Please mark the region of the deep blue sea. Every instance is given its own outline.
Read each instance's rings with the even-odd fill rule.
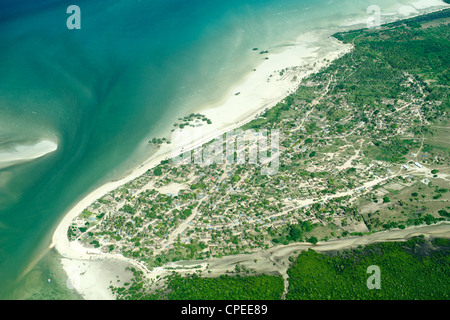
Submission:
[[[33,146],[43,140],[54,141],[58,146],[57,150],[40,158],[16,161],[0,168],[0,299],[78,299],[77,294],[66,288],[64,274],[59,266],[56,251],[46,251],[54,229],[67,210],[89,192],[108,181],[122,177],[148,157],[153,151],[146,141],[152,137],[168,135],[172,124],[180,117],[220,99],[230,86],[261,62],[251,48],[271,49],[282,46],[306,31],[339,27],[346,20],[367,18],[367,6],[377,4],[382,8],[391,8],[394,1],[352,0],[71,0],[0,0],[0,157],[20,146]],[[81,9],[81,29],[69,30],[66,25],[68,6],[74,4]],[[29,272],[23,272],[40,256]],[[406,5],[410,1],[397,1]]]

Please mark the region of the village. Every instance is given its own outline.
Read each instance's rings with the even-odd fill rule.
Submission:
[[[235,146],[234,157],[228,153],[204,160],[205,148],[211,148],[212,142],[192,151],[180,161],[167,160],[145,174],[99,199],[90,206],[75,220],[68,232],[69,239],[104,252],[136,259],[150,268],[181,260],[204,259],[268,249],[280,244],[305,241],[313,243],[348,236],[362,235],[390,228],[423,222],[413,209],[408,214],[403,210],[396,215],[387,194],[404,189],[419,188],[434,184],[448,185],[448,174],[434,168],[450,163],[448,153],[432,154],[425,150],[424,137],[418,138],[417,125],[425,127],[436,102],[425,101],[426,96],[420,82],[409,74],[403,75],[401,86],[406,88],[399,99],[384,99],[354,111],[355,105],[346,102],[344,93],[336,89],[344,79],[335,79],[335,71],[325,75],[320,73],[303,83],[298,92],[242,128],[249,135],[268,138],[268,132],[278,132],[279,146],[268,143],[258,144],[253,138],[239,144],[233,135],[223,135],[223,143]],[[445,211],[448,193],[442,188],[444,196],[439,203],[434,202],[428,221],[435,222],[443,218],[438,215],[439,209]],[[273,174],[264,174],[265,170],[274,163],[278,166]],[[383,215],[380,209],[391,211],[391,215]],[[245,156],[245,161],[238,161],[238,155]],[[270,155],[263,159],[260,154]]]

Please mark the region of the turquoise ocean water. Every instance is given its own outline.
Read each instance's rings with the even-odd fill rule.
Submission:
[[[221,98],[234,82],[258,65],[262,58],[253,51],[254,47],[271,50],[291,42],[304,31],[338,27],[344,20],[367,18],[366,7],[376,3],[382,8],[392,8],[392,1],[338,0],[123,0],[71,1],[55,0],[0,0],[0,153],[19,145],[32,145],[42,140],[56,141],[58,150],[38,159],[16,163],[0,169],[0,299],[77,299],[79,295],[65,287],[65,279],[55,251],[46,251],[57,223],[71,206],[92,190],[110,180],[122,177],[153,153],[146,141],[152,137],[168,135],[172,124],[180,117]],[[81,30],[67,30],[67,6],[77,4],[81,10]],[[33,261],[38,261],[28,272],[23,274]]]

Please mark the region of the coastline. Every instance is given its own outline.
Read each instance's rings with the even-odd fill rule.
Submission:
[[[288,47],[282,52],[268,55],[269,59],[262,62],[253,73],[248,74],[245,80],[231,90],[225,99],[200,112],[212,120],[212,125],[207,128],[200,139],[192,141],[187,145],[178,144],[164,145],[149,159],[134,170],[127,176],[117,181],[110,182],[96,189],[81,200],[66,213],[54,232],[50,248],[55,248],[62,257],[63,266],[74,288],[86,299],[114,299],[108,288],[108,280],[117,275],[117,268],[104,269],[113,264],[118,265],[131,263],[149,272],[144,266],[135,261],[116,255],[106,254],[94,249],[83,248],[78,242],[70,243],[67,237],[67,230],[72,221],[76,217],[87,207],[99,198],[111,191],[140,176],[157,165],[162,161],[169,159],[183,152],[191,150],[205,143],[226,132],[239,127],[249,122],[266,109],[273,106],[295,90],[303,78],[318,71],[351,50],[352,46],[340,43],[330,35],[335,31],[320,32],[316,34],[329,34],[326,39],[314,39],[312,32],[297,39],[296,44]],[[267,78],[285,68],[291,69],[286,75],[272,77],[271,81],[267,82]],[[193,128],[186,128],[177,132],[189,135],[193,133]],[[328,42],[329,48],[313,47],[314,43],[324,43]],[[425,10],[418,15],[441,10]],[[80,271],[84,272],[85,276],[81,277]],[[294,76],[298,77],[296,81],[292,81]],[[309,41],[300,42],[309,37]],[[325,51],[319,55],[318,51]],[[83,283],[90,283],[86,287]],[[112,262],[107,267],[108,261]],[[292,67],[298,67],[295,71]]]
[[[63,217],[53,235],[52,242],[50,248],[55,247],[57,250],[62,247],[61,243],[67,240],[65,235],[67,230],[64,226],[69,227],[73,219],[87,207],[99,198],[111,191],[138,177],[158,165],[161,161],[169,159],[182,153],[196,148],[220,135],[243,125],[251,121],[259,114],[267,108],[271,107],[292,92],[293,86],[286,88],[280,87],[277,97],[268,98],[261,104],[256,104],[256,108],[242,110],[241,105],[241,100],[237,100],[232,96],[221,106],[205,110],[203,113],[212,118],[212,125],[209,129],[204,131],[201,139],[192,142],[188,145],[164,145],[151,157],[145,162],[133,170],[131,174],[119,180],[106,183],[90,193],[72,207]],[[257,73],[257,77],[249,77],[242,85],[237,87],[236,89],[255,87],[254,90],[241,95],[245,100],[258,95],[263,96],[259,99],[265,99],[266,92],[262,92],[268,86],[261,86],[261,82],[265,82],[265,77],[261,80]],[[348,52],[351,46],[342,44],[338,44],[342,47],[342,51],[332,52],[328,56],[320,57],[322,61],[318,61],[315,68],[301,74],[296,74],[300,81],[305,77],[317,71],[329,63],[324,63],[323,59],[329,59],[330,63],[335,59]],[[233,121],[228,116],[228,120],[223,120],[223,113],[231,114],[230,107],[234,107],[234,110],[240,112],[240,116]],[[277,55],[280,60],[291,54],[297,52],[285,51]],[[267,63],[261,73],[272,69],[273,65]],[[190,134],[191,128],[186,128],[178,132],[185,134]],[[332,39],[333,42],[338,43],[336,39]],[[279,64],[274,71],[279,70]]]
[[[101,253],[97,250],[82,247],[76,242],[68,242],[67,231],[73,221],[84,209],[109,192],[140,176],[163,161],[195,148],[227,132],[235,129],[251,121],[264,110],[273,106],[291,93],[297,88],[302,79],[318,71],[351,50],[353,46],[343,44],[330,36],[334,31],[324,32],[329,35],[325,40],[321,39],[322,31],[318,35],[307,34],[306,38],[298,37],[298,44],[287,47],[283,52],[268,55],[269,59],[264,61],[254,72],[249,74],[240,84],[232,89],[226,100],[216,103],[215,107],[199,111],[212,120],[212,124],[202,132],[200,139],[192,140],[188,145],[179,143],[165,144],[150,158],[122,179],[104,184],[86,196],[67,212],[54,231],[50,248],[55,248],[62,257],[63,266],[72,284],[79,282],[77,274],[81,267],[86,273],[90,274],[88,283],[100,277],[92,275],[96,269],[92,266],[99,263],[92,261],[104,258],[130,263],[134,263],[125,257]],[[109,292],[105,275],[102,269],[102,283],[97,290],[73,285],[76,290],[86,299],[115,299]],[[174,134],[180,134],[194,136],[195,128],[187,127]],[[319,49],[326,52],[321,55],[317,55],[318,47],[310,47],[315,43],[327,43],[328,47]],[[285,68],[291,69],[283,76],[276,76],[267,83],[267,78]],[[135,261],[135,265],[145,270],[145,267]],[[242,92],[237,97],[233,92]],[[90,267],[85,265],[87,261],[91,263]],[[296,75],[297,81],[291,81]],[[246,104],[246,108],[241,107]]]

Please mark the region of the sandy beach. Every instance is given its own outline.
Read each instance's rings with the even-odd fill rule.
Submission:
[[[182,139],[169,145],[163,145],[156,154],[134,170],[131,174],[121,180],[110,182],[98,188],[79,202],[62,218],[53,235],[51,244],[61,255],[64,268],[69,277],[68,286],[75,289],[86,299],[115,299],[108,287],[119,279],[123,283],[132,276],[124,270],[126,266],[135,265],[152,277],[158,274],[163,274],[163,270],[158,269],[151,272],[137,262],[121,256],[102,253],[98,250],[85,248],[77,242],[68,242],[67,231],[75,217],[96,200],[109,192],[138,177],[161,162],[183,152],[193,149],[228,131],[235,129],[252,120],[264,110],[273,106],[296,89],[302,79],[326,66],[339,57],[351,51],[352,46],[342,44],[330,36],[333,32],[321,32],[303,34],[282,52],[271,54],[258,67],[232,88],[224,99],[198,110],[211,120],[212,124],[203,128],[202,135],[186,144],[186,140]],[[428,227],[424,229],[395,231],[382,233],[361,238],[366,240],[355,240],[351,238],[320,243],[315,247],[324,250],[334,250],[360,244],[366,244],[378,241],[410,237],[412,233],[430,233],[448,234],[449,224],[443,224],[437,231]],[[193,127],[175,130],[174,135],[195,136]],[[276,255],[284,255],[283,251],[277,251]],[[435,6],[434,0],[427,6]],[[426,1],[417,1],[423,6]],[[284,249],[291,252],[291,247]],[[281,69],[286,71],[280,75]],[[304,247],[296,247],[298,251]]]
[[[33,145],[18,145],[14,146],[11,150],[0,151],[0,169],[6,167],[22,162],[28,161],[42,157],[49,153],[56,151],[58,147],[57,143],[47,140],[42,140]]]
[[[273,106],[296,89],[303,78],[319,70],[351,50],[352,46],[342,44],[328,34],[324,38],[324,32],[314,34],[310,33],[298,38],[296,43],[291,45],[285,50],[279,53],[269,55],[267,60],[263,61],[257,69],[253,71],[238,85],[231,89],[227,98],[216,103],[212,108],[200,111],[212,120],[212,124],[203,130],[200,136],[195,133],[195,128],[187,127],[174,132],[175,138],[172,144],[161,146],[157,153],[126,177],[120,180],[108,183],[98,188],[75,205],[62,219],[53,235],[51,247],[55,248],[63,257],[62,263],[75,289],[87,299],[114,299],[108,290],[109,282],[104,279],[115,279],[118,274],[128,277],[124,272],[125,267],[118,273],[115,267],[110,271],[106,271],[105,267],[99,269],[93,265],[101,264],[97,259],[105,258],[115,265],[120,261],[124,262],[129,260],[116,255],[102,254],[97,250],[88,249],[81,246],[76,242],[68,242],[67,231],[73,220],[87,207],[99,198],[122,185],[140,176],[164,160],[169,159],[181,153],[195,148],[228,131],[235,129],[252,120],[264,110]],[[176,135],[195,137],[186,144],[186,139],[180,139],[177,144]],[[283,69],[289,69],[281,77],[278,73]],[[97,286],[93,289],[92,283],[99,281]],[[80,278],[81,273],[85,275]]]

